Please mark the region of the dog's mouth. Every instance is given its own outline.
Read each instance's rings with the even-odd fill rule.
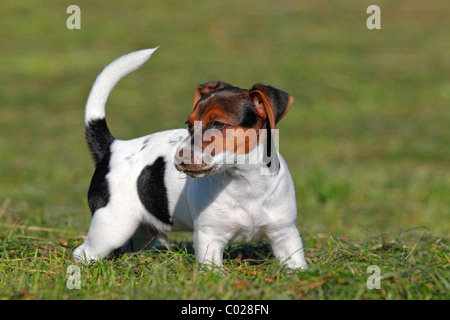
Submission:
[[[191,169],[187,167],[180,165],[176,164],[175,166],[177,170],[182,172],[186,174],[188,176],[193,178],[200,179],[208,176],[212,174],[217,171],[218,167],[217,166],[207,167],[208,168],[203,167],[198,169]]]

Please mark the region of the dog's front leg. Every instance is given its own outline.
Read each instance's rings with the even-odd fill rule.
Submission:
[[[285,228],[277,229],[268,231],[266,235],[271,245],[273,252],[275,256],[280,262],[286,266],[291,269],[298,269],[307,270],[308,266],[305,258],[303,244],[300,235],[296,226],[293,224]]]
[[[223,262],[223,253],[226,246],[228,242],[225,238],[217,235],[217,233],[205,231],[195,230],[194,233],[194,243],[195,255],[198,262],[208,265],[221,266]]]

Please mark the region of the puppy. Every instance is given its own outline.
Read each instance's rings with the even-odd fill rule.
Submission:
[[[267,238],[277,259],[289,268],[307,269],[302,242],[295,224],[297,213],[294,185],[286,163],[274,147],[276,123],[285,116],[293,100],[286,92],[257,83],[249,90],[237,88],[220,81],[206,83],[198,86],[195,92],[192,108],[187,121],[188,129],[169,130],[127,141],[115,139],[109,131],[105,118],[105,104],[110,93],[119,80],[145,63],[157,48],[132,52],[114,61],[103,70],[97,78],[88,97],[85,114],[86,136],[96,167],[88,193],[88,203],[93,216],[88,234],[84,242],[74,252],[74,258],[81,262],[90,263],[106,256],[114,250],[126,246],[135,250],[139,239],[145,243],[152,238],[167,242],[167,232],[193,230],[193,240],[196,258],[200,263],[221,266],[223,259],[223,251],[229,243],[256,241],[263,238]]]

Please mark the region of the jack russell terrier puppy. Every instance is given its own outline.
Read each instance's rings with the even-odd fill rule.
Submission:
[[[200,263],[218,266],[222,265],[224,248],[231,243],[256,241],[262,238],[267,238],[277,259],[290,269],[307,269],[302,242],[296,225],[297,211],[294,185],[286,163],[274,146],[274,126],[288,112],[293,99],[285,92],[266,85],[256,84],[249,90],[237,88],[220,81],[199,85],[195,91],[192,109],[187,121],[188,129],[169,130],[126,141],[115,139],[108,129],[105,118],[105,104],[110,93],[119,80],[145,63],[157,48],[133,52],[119,58],[106,67],[97,78],[88,97],[85,114],[86,138],[94,159],[96,168],[88,192],[88,204],[93,215],[89,231],[85,240],[74,252],[74,258],[81,263],[91,263],[126,245],[128,249],[133,249],[133,241],[149,242],[153,238],[167,243],[167,232],[193,230],[193,240],[196,258]]]

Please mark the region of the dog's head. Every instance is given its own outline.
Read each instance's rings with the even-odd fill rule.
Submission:
[[[251,154],[255,154],[257,147],[262,145],[269,150],[265,153],[273,156],[272,130],[285,115],[289,109],[293,100],[289,94],[273,87],[260,84],[256,84],[249,90],[238,88],[221,81],[200,84],[195,91],[192,110],[186,122],[190,134],[181,144],[175,155],[175,165],[177,169],[194,178],[202,178],[219,170],[223,167],[235,165],[240,162],[239,158],[248,158]]]

